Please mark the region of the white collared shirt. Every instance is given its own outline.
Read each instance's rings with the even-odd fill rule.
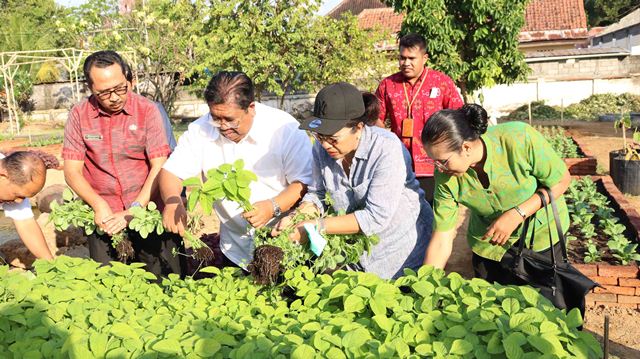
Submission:
[[[221,135],[218,129],[211,124],[209,114],[204,115],[189,125],[188,130],[180,138],[177,146],[165,164],[163,168],[183,180],[204,173],[225,163],[232,163],[239,159],[243,159],[247,170],[254,171],[259,181],[251,183],[251,203],[269,199],[278,195],[290,184],[297,181],[309,185],[312,179],[311,167],[312,157],[310,140],[304,131],[299,129],[299,122],[286,112],[255,102],[255,115],[252,126],[248,133],[240,142],[236,143]],[[246,267],[253,255],[253,244],[251,226],[242,216],[243,211],[236,202],[225,201],[216,201],[214,208],[220,220],[220,247],[225,256],[238,265]]]
[[[0,204],[0,209],[3,209],[5,216],[14,220],[23,220],[35,217],[34,216],[29,199],[26,198],[19,203],[8,203]],[[6,156],[0,153],[0,160]]]

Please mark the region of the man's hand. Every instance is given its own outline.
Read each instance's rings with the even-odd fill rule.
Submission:
[[[513,209],[511,209],[505,212],[490,225],[486,234],[482,238],[483,241],[489,239],[489,242],[494,245],[502,245],[506,243],[513,232],[524,220],[520,214]]]
[[[124,210],[126,211],[121,211],[113,214],[104,219],[103,222],[105,228],[105,232],[110,235],[115,234],[125,229],[132,218],[128,210]]]
[[[265,201],[260,201],[253,204],[253,209],[250,211],[244,213],[243,216],[254,228],[259,228],[263,226],[270,221],[273,217],[274,213],[273,209],[273,205],[270,200],[263,200]]]
[[[297,213],[293,212],[288,215],[282,218],[281,219],[273,228],[271,232],[271,235],[275,237],[279,235],[282,231],[288,229],[292,224],[293,218],[296,214]]]
[[[168,232],[173,233],[177,233],[181,235],[179,236],[184,236],[187,220],[187,214],[184,206],[181,201],[177,201],[173,203],[166,204],[163,212],[163,225]]]
[[[113,213],[110,207],[106,201],[102,200],[93,208],[94,212],[94,221],[97,226],[105,232],[108,232],[105,220],[109,217],[113,215]]]
[[[300,244],[305,244],[308,240],[307,232],[304,226],[306,224],[310,224],[315,225],[317,221],[313,220],[306,220],[295,225],[294,231],[289,235],[289,239],[293,242]]]

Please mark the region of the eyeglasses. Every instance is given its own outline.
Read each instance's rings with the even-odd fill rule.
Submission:
[[[453,155],[452,153],[445,161],[435,160],[434,161],[434,165],[440,169],[440,170],[445,171],[449,170],[447,166],[447,164]]]
[[[320,143],[327,143],[332,146],[336,146],[345,136],[345,134],[342,135],[337,137],[335,136],[322,135],[317,133],[312,133],[312,136]]]
[[[223,124],[227,129],[236,129],[238,128],[240,124],[240,120],[238,119],[230,121],[218,119],[214,119],[210,112],[209,117],[212,125],[218,128],[222,128]]]
[[[128,84],[124,84],[112,89],[107,90],[95,93],[95,96],[102,100],[106,100],[110,98],[111,98],[112,94],[114,93],[119,96],[125,95],[128,91]]]

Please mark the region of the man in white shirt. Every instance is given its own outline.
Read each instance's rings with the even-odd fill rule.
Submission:
[[[246,170],[254,171],[259,180],[250,185],[253,210],[244,213],[235,202],[219,201],[213,205],[220,220],[220,249],[227,264],[233,264],[246,268],[253,255],[253,244],[250,227],[258,228],[271,223],[295,205],[304,195],[311,180],[311,143],[305,132],[299,129],[299,123],[290,115],[280,110],[255,102],[253,82],[244,73],[224,71],[214,75],[203,94],[211,112],[192,123],[179,140],[177,146],[165,164],[159,176],[161,194],[166,205],[163,215],[164,226],[171,232],[184,234],[186,213],[180,197],[182,180],[204,173],[225,163],[232,163],[239,159],[244,160]]]
[[[46,165],[36,154],[24,151],[17,151],[6,157],[0,153],[0,209],[4,210],[6,217],[12,218],[19,236],[29,250],[36,258],[47,259],[54,259],[47,245],[41,229],[34,217],[28,197],[34,196],[43,188],[46,177]]]

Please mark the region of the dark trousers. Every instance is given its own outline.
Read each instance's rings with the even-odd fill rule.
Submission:
[[[429,203],[431,207],[433,207],[433,203],[435,187],[435,177],[431,176],[433,177],[417,177],[421,190],[422,188],[425,193],[425,198]]]
[[[481,278],[486,280],[490,283],[496,282],[503,285],[526,285],[527,283],[513,275],[512,272],[507,269],[508,265],[505,263],[512,263],[515,255],[514,251],[511,250],[506,252],[501,261],[499,262],[482,257],[474,253],[472,257],[472,261],[475,277]],[[557,260],[562,259],[562,250],[560,244],[556,243],[553,247],[554,254]],[[537,253],[542,254],[551,258],[550,249],[548,249]]]
[[[165,277],[172,272],[184,276],[186,264],[182,255],[173,255],[174,248],[177,252],[184,253],[181,237],[178,234],[166,233],[159,235],[152,233],[145,239],[135,232],[130,232],[128,235],[135,253],[132,262],[140,262],[146,264],[145,269],[159,277]],[[95,233],[88,237],[88,242],[90,257],[94,260],[105,265],[109,264],[110,261],[118,261],[118,256],[116,250],[112,247],[111,238],[107,234],[99,235]]]

